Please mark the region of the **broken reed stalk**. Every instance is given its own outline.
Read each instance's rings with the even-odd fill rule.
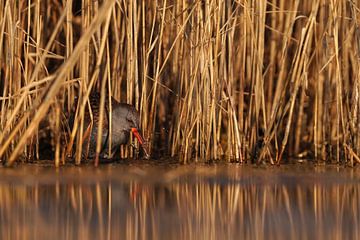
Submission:
[[[100,121],[105,115],[106,100],[115,99],[132,104],[140,111],[143,131],[154,155],[168,154],[179,157],[182,162],[216,159],[278,163],[289,157],[303,157],[338,162],[356,159],[360,152],[359,105],[359,20],[356,1],[274,1],[219,1],[211,0],[190,2],[186,1],[110,1],[115,3],[111,9],[109,1],[68,1],[63,5],[53,2],[44,3],[25,1],[0,1],[0,158],[12,163],[20,154],[28,158],[37,158],[41,153],[42,122],[47,119],[54,145],[56,165],[75,148],[75,163],[80,164],[87,148],[84,144],[88,126],[83,126],[85,112],[92,113],[88,98],[92,91],[100,91]],[[75,111],[73,128],[66,131],[67,118]],[[132,148],[125,147],[121,157],[135,156]],[[101,127],[99,127],[96,153],[100,154]],[[42,13],[51,11],[55,13],[46,18]],[[95,17],[104,12],[105,16]]]

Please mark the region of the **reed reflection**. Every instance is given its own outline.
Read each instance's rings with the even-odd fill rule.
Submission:
[[[350,182],[307,181],[303,182],[296,178],[286,177],[271,182],[263,179],[245,178],[235,175],[213,177],[197,175],[179,177],[165,183],[140,181],[97,181],[86,183],[67,183],[60,180],[49,184],[39,183],[24,185],[18,183],[10,184],[0,184],[0,239],[221,239],[303,239],[307,238],[326,239],[353,239],[359,237],[359,220],[360,212],[358,203],[360,188],[359,184]]]

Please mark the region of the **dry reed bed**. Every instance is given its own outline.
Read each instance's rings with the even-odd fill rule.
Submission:
[[[149,142],[152,153],[177,155],[181,161],[217,159],[279,163],[287,157],[304,157],[353,164],[359,161],[360,142],[359,113],[359,58],[360,30],[358,25],[359,1],[332,0],[294,1],[277,0],[201,1],[139,1],[135,0],[79,1],[50,1],[0,0],[0,158],[11,164],[21,155],[31,159],[39,156],[40,123],[47,119],[51,133],[56,166],[66,159],[74,148],[76,164],[81,162],[84,127],[82,123],[89,93],[95,89],[101,92],[100,115],[104,115],[105,98],[112,97],[133,104],[140,110],[145,137]],[[66,118],[72,110],[76,95],[79,99],[74,129],[66,129]],[[133,149],[127,147],[121,152],[124,157],[134,155]]]

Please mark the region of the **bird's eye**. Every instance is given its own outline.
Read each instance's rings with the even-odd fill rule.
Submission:
[[[134,122],[130,119],[126,118],[128,119],[126,119],[127,121],[130,125],[130,126],[134,127],[135,126]]]

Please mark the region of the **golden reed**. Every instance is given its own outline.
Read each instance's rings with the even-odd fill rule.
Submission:
[[[153,156],[168,154],[179,157],[182,162],[216,159],[259,162],[281,163],[293,156],[321,161],[353,164],[360,161],[359,94],[359,56],[360,50],[359,1],[327,0],[302,1],[268,0],[217,1],[213,0],[178,1],[168,0],[141,1],[137,0],[75,1],[52,1],[0,0],[0,158],[10,164],[22,156],[26,159],[37,159],[41,153],[41,133],[44,128],[48,129],[56,166],[65,161],[73,150],[76,163],[81,163],[85,128],[83,124],[84,112],[89,111],[88,97],[92,91],[100,92],[100,115],[104,117],[105,98],[112,98],[132,104],[140,111],[142,128]],[[137,152],[125,145],[120,152],[123,157],[133,156]],[[68,128],[67,119],[72,111],[77,113],[72,128]],[[74,108],[75,96],[79,100]],[[96,150],[100,152],[100,141]]]

